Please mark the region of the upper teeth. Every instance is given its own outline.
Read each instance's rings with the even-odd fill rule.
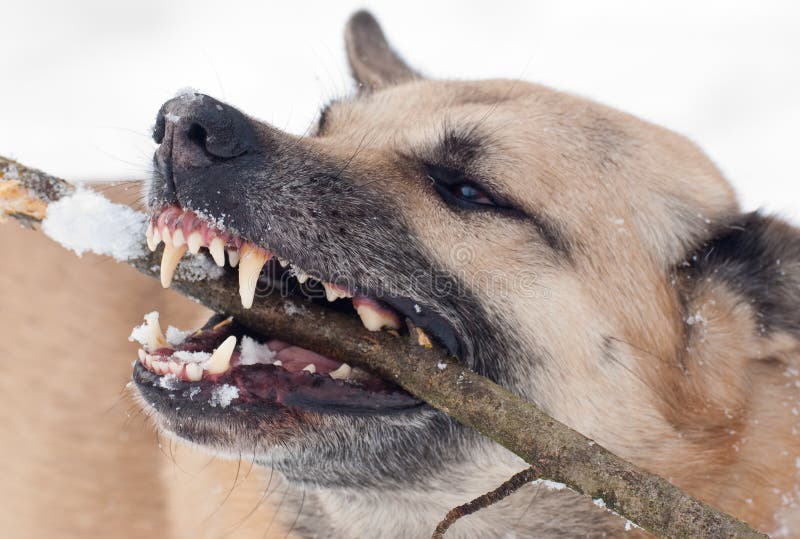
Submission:
[[[181,258],[186,252],[197,253],[205,245],[217,266],[224,266],[226,251],[230,267],[239,267],[239,291],[243,308],[252,307],[259,276],[263,267],[273,256],[269,251],[219,232],[190,212],[186,212],[176,207],[167,209],[148,225],[146,232],[147,246],[154,251],[163,240],[164,244],[160,270],[162,287],[169,287]],[[353,304],[365,327],[371,331],[376,331],[384,328],[399,329],[401,321],[395,312],[376,301],[361,297],[355,297]],[[342,298],[353,298],[353,294],[346,288],[332,283],[322,282],[327,300],[332,302]],[[289,266],[299,283],[306,283],[310,277],[306,272],[283,259],[278,259],[281,266]]]
[[[331,302],[341,298],[349,298],[353,295],[346,289],[337,285],[329,283],[322,283],[326,293],[326,297],[329,302]]]

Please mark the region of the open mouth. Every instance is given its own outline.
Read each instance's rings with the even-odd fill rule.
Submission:
[[[282,407],[327,412],[360,414],[393,413],[415,409],[424,403],[391,382],[358,368],[270,336],[255,334],[229,318],[217,314],[202,328],[193,332],[181,332],[170,327],[166,335],[162,332],[157,313],[151,313],[130,337],[142,345],[134,370],[134,379],[146,397],[151,395],[216,407],[244,406]],[[147,243],[152,251],[164,242],[161,267],[161,284],[168,288],[181,258],[188,252],[195,254],[206,248],[217,266],[238,269],[240,298],[245,309],[252,306],[258,292],[282,293],[306,301],[325,304],[331,308],[358,316],[369,331],[403,331],[405,316],[416,325],[420,344],[431,347],[429,333],[455,355],[459,347],[455,333],[447,323],[430,308],[399,297],[376,298],[358,292],[358,286],[327,282],[283,259],[269,250],[245,240],[233,232],[224,230],[193,212],[170,206],[155,213],[147,230]]]

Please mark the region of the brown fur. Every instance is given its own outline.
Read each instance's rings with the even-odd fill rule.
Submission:
[[[348,178],[367,188],[379,177],[381,195],[389,198],[439,265],[461,275],[477,290],[483,307],[497,315],[497,329],[516,336],[528,351],[543,351],[535,365],[518,362],[508,367],[514,389],[544,407],[548,412],[626,459],[664,476],[691,493],[767,531],[787,536],[798,524],[797,443],[800,388],[798,335],[779,327],[767,330],[756,302],[715,272],[698,279],[683,264],[698,246],[711,239],[741,212],[730,185],[696,146],[679,135],[595,103],[537,85],[516,81],[453,82],[422,79],[382,44],[370,22],[356,19],[348,34],[352,68],[366,88],[357,98],[334,103],[319,134],[298,142],[310,151],[348,162],[357,173]],[[138,483],[148,490],[115,514],[117,525],[143,525],[138,508],[147,508],[158,526],[180,523],[180,531],[193,522],[180,508],[195,507],[181,495],[168,495],[153,477],[153,445],[137,447],[135,458],[149,472],[130,474],[108,447],[119,447],[106,428],[76,433],[75,426],[98,428],[94,416],[60,416],[83,408],[67,407],[53,376],[41,377],[43,359],[65,358],[63,341],[94,325],[85,320],[61,336],[64,320],[82,320],[61,313],[76,307],[66,299],[81,289],[51,295],[64,301],[52,320],[35,324],[52,328],[28,361],[10,362],[16,376],[4,376],[3,392],[26,403],[5,408],[24,411],[25,422],[14,413],[3,418],[15,439],[24,439],[32,418],[49,421],[26,450],[14,446],[5,461],[24,463],[6,474],[13,479],[3,501],[20,530],[47,524],[33,517],[42,495],[46,506],[66,507],[55,492],[81,492],[67,499],[94,517],[122,482],[133,497]],[[480,132],[482,155],[470,173],[490,178],[518,206],[558,229],[568,247],[563,253],[548,247],[546,230],[491,215],[465,216],[445,209],[420,180],[413,153],[437,145],[447,125]],[[441,483],[433,494],[394,492],[359,503],[336,492],[319,494],[311,510],[334,515],[352,536],[382,524],[400,533],[404,525],[443,513],[448,506],[478,495],[522,465],[489,443],[476,448],[473,461],[454,473],[459,487]],[[108,279],[106,295],[80,304],[99,320],[119,309],[135,308],[123,331],[90,337],[108,345],[122,341],[132,320],[153,307],[152,298],[144,299],[137,284],[123,290],[105,267],[94,280],[84,280],[85,264],[71,279],[63,277],[70,265],[49,266],[42,261],[32,294],[56,279],[79,286]],[[561,508],[577,521],[619,535],[621,526],[565,493],[543,495],[527,514],[536,523]],[[533,486],[502,506],[478,513],[453,529],[459,537],[494,530],[527,506]],[[40,305],[15,290],[16,304],[2,313],[28,329],[41,313]],[[96,385],[97,373],[67,367],[65,361],[51,366],[74,381],[69,390]],[[35,280],[27,259],[24,273],[4,272],[8,287]],[[98,393],[82,392],[74,399],[93,411],[103,399]],[[106,483],[94,479],[98,460],[120,477]],[[61,489],[38,490],[50,473],[62,479]],[[115,362],[117,386],[127,378],[127,361]],[[81,529],[72,512],[52,521]],[[454,246],[468,249],[467,260],[452,257]],[[54,449],[73,466],[59,467]],[[103,347],[81,352],[79,362]],[[23,358],[16,346],[5,355]],[[494,290],[490,283],[505,283],[505,290]],[[115,526],[112,518],[96,527]],[[521,284],[520,274],[535,277]],[[35,342],[33,334],[17,340]],[[17,252],[11,242],[4,252]]]

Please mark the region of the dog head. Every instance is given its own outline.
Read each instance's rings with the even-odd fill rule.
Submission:
[[[422,77],[393,52],[371,15],[360,13],[351,18],[346,34],[347,49],[358,92],[326,106],[312,135],[292,136],[202,94],[186,94],[163,104],[154,134],[159,144],[149,198],[157,217],[153,224],[185,242],[196,226],[219,230],[236,260],[256,251],[256,274],[266,250],[292,265],[294,278],[308,276],[331,285],[335,297],[355,295],[359,314],[377,330],[407,316],[467,365],[535,402],[555,417],[620,453],[660,470],[681,444],[674,428],[684,416],[676,407],[679,361],[687,341],[684,267],[691,265],[691,255],[739,212],[732,190],[711,162],[690,141],[667,130],[587,100],[519,80],[449,81]],[[419,486],[446,471],[475,469],[482,458],[496,481],[517,463],[444,416],[366,374],[361,385],[325,379],[325,390],[303,399],[291,398],[301,376],[322,378],[340,366],[317,359],[311,373],[298,373],[305,351],[282,362],[294,365],[291,379],[252,375],[259,383],[239,380],[238,392],[277,383],[281,390],[262,392],[268,402],[231,400],[228,407],[209,405],[189,392],[153,386],[153,374],[140,367],[139,386],[163,427],[183,438],[275,467],[295,482],[321,487]],[[211,325],[205,333],[218,345],[227,330]]]

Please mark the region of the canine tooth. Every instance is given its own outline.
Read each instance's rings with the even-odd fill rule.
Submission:
[[[146,350],[154,351],[160,348],[169,347],[169,346],[161,328],[159,321],[158,313],[154,312],[144,316],[146,330],[147,331],[146,342]]]
[[[238,250],[232,249],[227,250],[229,265],[234,268],[238,265],[240,257]]]
[[[187,243],[189,251],[193,254],[197,254],[203,242],[202,237],[199,231],[194,231],[187,237]]]
[[[365,327],[370,331],[378,331],[384,328],[397,329],[400,327],[398,317],[389,311],[380,309],[367,302],[357,304],[354,301],[354,306]]]
[[[352,369],[346,362],[341,365],[335,370],[328,373],[331,378],[341,380],[346,379],[351,375]]]
[[[138,348],[138,358],[140,362],[143,362],[145,358],[146,354],[144,350],[140,348],[139,350]]]
[[[187,377],[189,381],[201,381],[203,372],[203,367],[198,363],[187,363],[185,372]]]
[[[308,364],[301,370],[314,374],[312,373],[316,373],[316,366],[313,364]]]
[[[259,249],[243,244],[240,250],[239,273],[239,289],[242,305],[246,308],[252,307],[257,283],[261,270],[264,265],[270,258],[269,254]]]
[[[277,366],[283,366],[282,361],[278,360],[275,360],[272,364],[272,365]]]
[[[170,242],[165,242],[161,263],[160,272],[161,283],[164,288],[169,288],[178,264],[183,255],[186,253],[187,249],[186,245],[176,246]]]
[[[236,345],[236,337],[232,335],[224,340],[213,352],[211,356],[204,365],[204,369],[208,371],[211,374],[220,374],[226,372],[229,368],[232,354]]]
[[[216,264],[220,267],[223,267],[225,264],[225,252],[223,240],[216,236],[210,243],[209,247],[209,251]]]
[[[146,239],[147,245],[150,251],[154,251],[157,247],[158,243],[154,241],[154,232],[153,228],[152,223],[149,223],[147,227],[146,234]]]
[[[174,246],[178,247],[184,245],[186,242],[184,234],[181,229],[176,229],[172,236],[172,242]]]

